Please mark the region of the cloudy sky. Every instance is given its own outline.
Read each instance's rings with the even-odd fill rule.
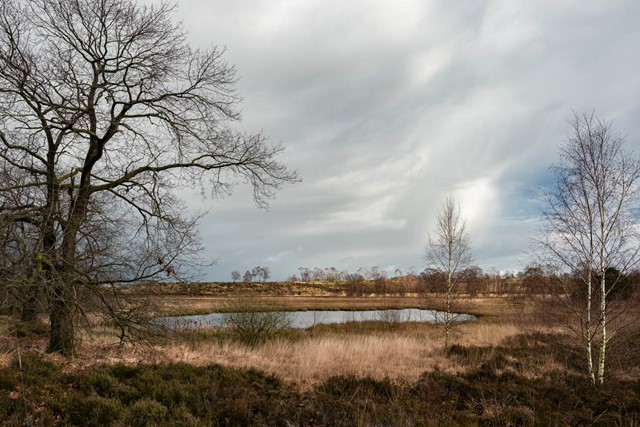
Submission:
[[[210,209],[201,224],[205,260],[216,260],[216,265],[203,271],[207,280],[229,280],[231,270],[244,271],[258,265],[270,267],[274,279],[284,279],[302,266],[356,270],[359,266],[389,269],[425,268],[424,247],[439,207],[448,193],[457,198],[467,219],[476,263],[485,269],[520,270],[527,262],[528,237],[535,228],[541,207],[539,189],[549,183],[548,167],[570,130],[568,122],[573,112],[594,112],[602,118],[613,119],[617,130],[627,137],[627,149],[640,151],[640,4],[637,0],[577,1],[543,0],[516,1],[338,0],[179,0],[176,14],[190,34],[191,43],[198,47],[225,46],[227,61],[236,65],[241,80],[237,86],[244,98],[242,129],[264,132],[271,141],[287,147],[282,159],[301,174],[303,182],[285,187],[266,211],[254,207],[248,187],[238,187],[230,198],[202,202],[197,195],[186,195],[193,209]]]

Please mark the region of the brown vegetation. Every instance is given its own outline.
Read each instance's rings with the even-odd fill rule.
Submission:
[[[256,346],[239,343],[229,331],[212,328],[179,332],[153,339],[145,345],[121,344],[112,326],[99,320],[81,333],[78,356],[71,360],[42,353],[46,346],[46,329],[36,322],[27,327],[6,316],[0,324],[0,370],[7,379],[0,386],[0,401],[7,404],[4,415],[7,425],[20,425],[24,419],[23,399],[35,425],[49,425],[57,418],[67,425],[227,425],[225,419],[244,425],[435,425],[502,425],[573,424],[632,425],[640,418],[640,350],[633,334],[617,337],[618,345],[612,345],[610,383],[605,390],[593,389],[583,374],[579,347],[572,336],[541,317],[538,308],[546,303],[545,297],[475,297],[478,321],[462,324],[453,331],[449,348],[445,349],[439,329],[434,325],[415,323],[399,324],[389,321],[316,326],[306,330],[291,330]],[[425,300],[414,297],[377,297],[365,298],[292,296],[282,297],[270,296],[259,299],[290,309],[329,308],[373,308],[421,306]],[[200,308],[228,306],[230,298],[191,295],[183,301],[200,301]],[[19,384],[18,344],[24,364],[25,386]],[[172,311],[186,308],[177,295]],[[179,396],[193,396],[186,402]]]

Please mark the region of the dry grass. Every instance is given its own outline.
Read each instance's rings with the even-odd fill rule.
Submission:
[[[12,359],[14,345],[13,345],[11,337],[12,334],[10,328],[10,319],[5,316],[0,316],[0,367],[7,367]]]
[[[3,344],[0,348],[0,368],[4,368],[10,366],[11,363],[14,358],[15,351],[8,346],[3,343]]]
[[[420,299],[413,297],[387,297],[381,296],[359,297],[296,296],[295,296],[258,296],[259,300],[262,304],[287,310],[368,310],[391,308],[427,308]],[[238,297],[232,296],[163,296],[155,298],[161,301],[161,311],[163,315],[201,314],[221,311],[225,310],[229,303]]]
[[[360,297],[330,296],[310,296],[306,295],[294,296],[255,295],[251,298],[258,298],[263,304],[288,310],[371,310],[391,308],[414,308],[435,309],[434,299],[424,295],[388,296],[377,295]],[[161,308],[159,314],[169,316],[191,314],[202,314],[220,311],[224,311],[230,301],[237,299],[237,295],[216,296],[206,295],[149,295],[145,296]],[[468,297],[464,302],[473,314],[490,317],[498,317],[503,320],[507,318],[520,315],[533,309],[535,303],[531,300],[525,301],[518,301],[508,297],[497,295]]]
[[[119,346],[117,338],[109,327],[96,326],[79,334],[79,350],[77,359],[65,363],[66,369],[74,370],[101,363],[125,363],[129,364],[185,362],[196,365],[218,364],[230,367],[253,368],[273,374],[291,384],[306,389],[337,375],[369,376],[378,379],[389,378],[398,383],[414,383],[424,372],[437,368],[447,372],[465,372],[480,365],[488,355],[478,355],[477,364],[473,357],[463,360],[447,355],[444,349],[441,329],[435,325],[421,324],[409,324],[396,328],[386,329],[382,326],[359,328],[345,325],[336,329],[322,328],[312,331],[300,331],[257,347],[251,347],[223,338],[214,331],[202,333],[196,340],[181,334],[164,343],[145,346]],[[498,346],[507,339],[523,332],[523,324],[532,324],[528,308],[506,299],[484,297],[476,300],[476,313],[484,316],[479,321],[462,324],[454,328],[451,344],[469,347],[485,347]],[[322,308],[351,308],[416,307],[416,298],[365,298],[281,297],[272,299],[280,307],[291,309]],[[166,302],[169,310],[179,309],[188,306],[193,310],[222,310],[229,302],[229,298],[203,297],[187,297]],[[0,347],[0,366],[12,360],[12,348]],[[543,372],[532,372],[526,374],[534,378]],[[261,297],[263,302],[270,298]],[[550,358],[549,369],[553,366]]]
[[[463,364],[445,354],[440,330],[432,325],[417,325],[413,331],[380,331],[363,334],[328,332],[296,339],[281,338],[254,348],[229,340],[200,340],[193,342],[178,340],[167,344],[149,347],[129,347],[118,349],[108,334],[93,334],[85,336],[78,364],[86,364],[123,362],[133,364],[148,362],[162,363],[183,362],[201,366],[211,364],[219,364],[230,367],[253,368],[274,374],[283,380],[304,390],[337,375],[369,376],[378,379],[388,378],[399,383],[413,383],[425,372],[437,368],[449,372],[463,372],[470,368],[468,363]],[[479,346],[499,345],[502,341],[519,333],[518,327],[513,324],[488,324],[471,322],[457,327],[452,344]]]
[[[284,340],[273,341],[254,349],[234,343],[212,344],[191,348],[184,346],[175,346],[167,349],[169,358],[196,364],[218,363],[226,366],[241,367],[253,367],[266,372],[273,373],[287,382],[296,384],[304,388],[337,375],[371,376],[378,379],[388,377],[398,382],[415,381],[421,373],[441,362],[441,357],[433,352],[436,348],[413,337],[397,336],[368,336],[337,336],[311,337],[307,340],[292,342]]]

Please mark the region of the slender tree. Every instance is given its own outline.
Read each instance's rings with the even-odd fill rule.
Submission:
[[[271,278],[271,272],[269,267],[262,267],[262,272],[261,277],[262,275],[262,281],[265,282],[270,278]]]
[[[231,274],[231,278],[234,283],[240,280],[241,276],[240,272],[236,271],[233,271]]]
[[[605,370],[609,340],[612,336],[610,326],[620,327],[626,324],[625,317],[630,312],[617,296],[624,294],[614,291],[624,285],[623,276],[637,266],[639,260],[640,240],[637,232],[639,192],[640,162],[637,156],[623,151],[623,138],[616,133],[610,123],[596,118],[593,114],[580,116],[576,114],[571,122],[572,134],[560,149],[559,162],[550,168],[556,180],[554,187],[545,193],[546,205],[542,218],[542,233],[537,239],[539,264],[550,266],[555,280],[551,281],[552,292],[558,299],[557,314],[567,315],[571,321],[565,324],[583,340],[588,374],[594,384],[602,384],[605,379]],[[610,271],[620,272],[615,278]]]
[[[460,300],[462,295],[459,288],[460,273],[470,265],[472,259],[470,249],[469,238],[466,229],[466,222],[462,216],[459,204],[450,196],[445,201],[438,214],[435,230],[429,234],[426,250],[426,259],[430,268],[444,276],[445,283],[442,291],[437,293],[444,298],[444,310],[440,320],[443,326],[445,349],[449,344],[452,326],[460,315],[453,310],[461,308],[456,303]]]
[[[32,277],[47,294],[51,329],[49,350],[69,354],[74,351],[76,314],[84,312],[82,290],[90,290],[105,307],[104,312],[115,313],[118,307],[107,303],[102,290],[106,284],[177,276],[188,263],[198,246],[194,220],[183,216],[184,207],[173,192],[179,186],[189,186],[214,196],[229,193],[235,182],[246,181],[253,185],[255,203],[262,207],[282,184],[297,181],[297,175],[276,159],[283,148],[267,144],[263,135],[234,132],[230,125],[240,118],[234,68],[225,61],[221,49],[194,50],[188,45],[183,27],[172,20],[172,5],[145,6],[130,0],[4,0],[0,5],[0,169],[21,178],[20,183],[2,182],[2,218],[23,224],[36,236],[33,263],[38,274]],[[32,197],[28,203],[10,203],[4,196],[19,191]]]

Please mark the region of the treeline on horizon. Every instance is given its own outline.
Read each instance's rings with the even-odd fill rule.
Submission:
[[[296,284],[343,284],[348,295],[359,295],[379,293],[384,294],[403,294],[408,293],[443,292],[446,285],[445,273],[433,268],[427,268],[419,272],[413,266],[403,273],[398,267],[392,274],[376,266],[370,268],[360,267],[354,273],[332,267],[323,268],[317,267],[299,267],[299,273],[289,276],[285,282]],[[537,265],[530,265],[519,271],[500,272],[494,268],[483,270],[479,265],[472,265],[456,273],[454,279],[459,292],[469,294],[496,293],[544,294],[553,292],[560,284],[571,294],[577,295],[583,287],[580,277],[583,271],[559,272],[553,268]],[[632,270],[626,274],[612,267],[606,269],[605,279],[607,283],[616,283],[615,293],[626,298],[635,293],[640,287],[640,269]],[[270,276],[245,274],[241,283],[266,282]],[[251,271],[264,271],[265,267],[256,267]],[[594,278],[599,276],[594,272]]]

